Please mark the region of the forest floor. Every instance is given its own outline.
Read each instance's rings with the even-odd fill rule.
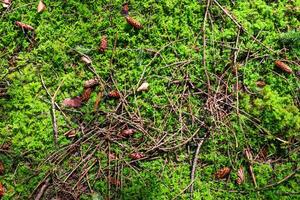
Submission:
[[[300,115],[299,111],[300,45],[300,0],[258,0],[254,1],[242,0],[237,1],[213,0],[168,0],[130,1],[128,5],[119,0],[88,1],[68,0],[55,1],[45,0],[37,9],[39,1],[4,0],[0,7],[0,199],[99,199],[296,199],[300,199],[299,151]]]

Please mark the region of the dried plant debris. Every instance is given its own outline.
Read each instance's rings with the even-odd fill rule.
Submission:
[[[231,171],[232,170],[228,167],[226,167],[219,169],[215,174],[215,178],[218,179],[223,179],[228,177]]]
[[[0,161],[0,175],[3,175],[5,170],[3,163]]]
[[[5,192],[5,188],[3,186],[1,182],[0,183],[0,199],[4,196]]]
[[[83,102],[87,102],[90,98],[92,91],[93,93],[93,88],[89,87],[90,88],[85,88],[81,96],[82,103]]]
[[[46,6],[43,1],[39,1],[38,7],[37,8],[37,12],[40,13],[46,10]]]
[[[131,159],[132,158],[133,160],[137,160],[145,157],[146,156],[142,153],[136,152],[137,153],[132,153],[129,155]]]
[[[285,72],[289,74],[293,73],[293,71],[288,65],[283,62],[279,60],[275,61],[275,66]]]
[[[99,50],[102,54],[103,53],[106,51],[108,44],[107,36],[105,35],[103,36],[102,36]]]
[[[92,78],[94,79],[90,79],[84,82],[84,88],[91,88],[96,86],[99,85],[99,81],[98,78]]]
[[[257,81],[256,84],[257,86],[262,88],[262,87],[266,86],[266,83],[263,81]]]
[[[127,137],[132,136],[135,132],[135,130],[133,129],[125,129],[121,131],[120,136],[123,137]]]
[[[63,101],[63,105],[69,107],[78,108],[82,106],[82,100],[80,96],[75,96],[77,97],[69,98],[68,98]]]
[[[24,30],[31,31],[35,30],[34,29],[33,27],[27,24],[17,21],[15,23],[16,25]]]
[[[11,5],[11,0],[4,0],[2,1],[3,3],[2,4],[4,8],[9,8]]]
[[[143,27],[141,24],[141,23],[129,16],[124,17],[126,18],[127,23],[136,29],[142,29]]]
[[[72,129],[63,134],[68,138],[74,138],[75,137],[77,133],[76,129]]]
[[[121,14],[125,15],[126,17],[128,15],[129,7],[128,8],[128,3],[127,2],[123,4],[122,7]]]
[[[142,84],[137,90],[137,92],[146,91],[148,90],[149,86],[150,85],[146,82],[142,83]]]
[[[82,56],[81,59],[81,61],[88,65],[90,65],[92,62],[91,58],[85,55],[86,56]]]
[[[244,171],[243,167],[241,166],[238,171],[237,173],[237,177],[236,182],[238,185],[241,185],[244,181],[245,180]]]
[[[113,90],[108,93],[108,97],[118,99],[120,98],[120,94],[117,90]]]

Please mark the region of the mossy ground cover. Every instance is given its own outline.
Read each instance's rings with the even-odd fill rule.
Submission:
[[[37,13],[36,9],[38,2],[13,0],[10,9],[1,8],[0,21],[0,66],[1,86],[5,87],[6,96],[0,98],[0,160],[6,169],[0,180],[6,190],[3,199],[26,199],[35,195],[42,189],[38,185],[51,176],[50,189],[43,194],[46,199],[61,195],[70,200],[79,193],[81,199],[104,199],[108,197],[115,199],[187,199],[191,197],[189,186],[193,185],[193,199],[299,199],[299,136],[300,128],[299,99],[299,75],[300,37],[299,33],[300,1],[276,1],[261,0],[255,1],[206,1],[174,0],[129,1],[129,15],[142,23],[143,29],[137,30],[128,25],[121,11],[123,1],[44,1],[47,6],[46,12]],[[107,137],[90,139],[89,143],[82,143],[78,150],[60,163],[48,160],[48,158],[87,134],[84,130],[91,125],[104,129],[120,122],[125,126],[135,126],[139,131],[129,140],[112,142]],[[98,111],[93,110],[99,88],[92,94],[90,101],[78,109],[61,107],[63,100],[82,93],[84,81],[94,78],[96,73],[104,82],[104,97],[100,102]],[[58,148],[54,144],[51,111],[51,101],[42,84],[41,77],[52,96],[58,90],[55,101],[61,108],[55,111],[58,128]],[[274,67],[274,60],[284,60],[295,73],[287,74]],[[224,167],[228,167],[232,170],[227,180],[219,180],[214,177],[215,172]],[[137,151],[146,153],[147,159],[133,163],[127,154]],[[195,178],[191,184],[191,171],[196,149],[203,140],[196,165]],[[104,98],[107,92],[118,89],[123,94],[121,101]],[[94,149],[93,159],[81,164],[69,180],[65,177]],[[35,27],[35,32],[25,32],[14,24],[17,20]],[[99,43],[105,34],[108,39],[108,50],[104,53],[99,53]],[[236,184],[237,172],[242,165],[244,169],[245,181],[240,185]],[[75,140],[66,138],[64,133],[72,129],[80,130]],[[136,88],[144,81],[149,83],[149,91],[137,93]],[[92,68],[79,60],[84,53],[93,60]],[[254,158],[249,162],[244,153],[246,148],[251,149]],[[108,152],[114,152],[119,160],[111,161],[106,157]],[[255,187],[248,169],[251,164],[256,180]],[[107,173],[113,175],[120,183],[108,179]],[[264,81],[266,86],[262,88],[257,86],[257,81]],[[71,188],[79,181],[81,187]],[[88,170],[83,177],[80,169]]]

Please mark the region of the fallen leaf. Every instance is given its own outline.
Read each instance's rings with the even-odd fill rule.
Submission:
[[[132,153],[128,156],[131,156],[129,157],[135,160],[140,159],[145,157],[145,155],[141,153]]]
[[[148,90],[149,84],[146,82],[142,83],[142,84],[137,90],[137,92],[144,91]]]
[[[10,7],[11,5],[11,0],[3,0],[3,7],[6,8]]]
[[[276,61],[275,62],[275,66],[285,72],[289,74],[293,73],[292,69],[287,65],[283,62],[278,60]]]
[[[81,96],[80,97],[82,101],[83,102],[87,102],[90,98],[91,94],[93,90],[93,88],[89,87],[87,88],[85,88]]]
[[[81,59],[81,61],[88,65],[92,63],[92,59],[91,61],[90,57],[86,56],[82,56]]]
[[[125,129],[121,131],[120,136],[124,137],[128,137],[134,134],[135,132],[135,130],[133,129]]]
[[[107,38],[107,36],[105,35],[103,36],[102,36],[99,50],[102,54],[103,53],[106,51],[108,43]]]
[[[120,93],[116,90],[112,90],[114,91],[110,91],[108,94],[108,97],[117,99],[120,98]]]
[[[19,27],[25,30],[28,30],[32,31],[35,29],[33,27],[24,23],[17,21],[14,23]]]
[[[0,160],[0,175],[3,175],[4,173],[4,166],[2,162]]]
[[[99,80],[96,78],[92,78],[94,79],[90,79],[84,82],[84,88],[91,88],[96,86],[99,85]]]
[[[5,190],[1,182],[0,183],[0,200],[2,196],[3,197],[5,193]]]
[[[129,9],[127,1],[126,4],[125,2],[122,6],[122,9],[121,14],[125,15],[126,17],[128,15],[128,11]]]
[[[238,178],[237,176],[236,183],[239,185],[243,183],[245,179],[243,167],[241,166],[238,171],[237,174]]]
[[[38,13],[42,12],[46,10],[46,5],[42,2],[44,1],[39,1],[38,8],[37,6],[37,11]]]
[[[128,24],[129,24],[136,29],[142,29],[143,27],[141,24],[141,23],[129,16],[127,16],[125,17]]]
[[[215,177],[218,179],[222,179],[227,178],[231,171],[231,169],[227,167],[225,167],[220,169],[215,173]]]
[[[68,98],[63,101],[63,105],[69,107],[78,108],[82,106],[82,100],[80,96],[75,96],[77,97],[69,98]]]
[[[256,84],[258,87],[263,87],[267,84],[263,81],[257,81]]]

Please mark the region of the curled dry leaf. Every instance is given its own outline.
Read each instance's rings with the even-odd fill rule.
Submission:
[[[114,91],[110,91],[108,94],[108,97],[117,99],[120,98],[120,93],[116,90],[112,90]]]
[[[33,31],[35,29],[33,27],[24,23],[17,21],[14,23],[19,27],[25,30]]]
[[[3,175],[4,173],[4,166],[2,162],[0,160],[0,175]]]
[[[148,90],[149,84],[146,82],[142,83],[142,84],[137,90],[137,92],[144,91]]]
[[[237,174],[238,178],[237,176],[236,183],[239,185],[243,183],[245,179],[243,167],[241,166],[238,171]]]
[[[1,182],[0,183],[0,200],[2,196],[3,197],[5,193],[5,190]]]
[[[136,29],[142,29],[143,27],[141,24],[141,23],[129,16],[124,17],[126,18],[127,23]]]
[[[292,69],[287,65],[283,62],[278,60],[276,61],[275,62],[275,66],[285,72],[289,74],[293,73]]]
[[[142,153],[132,153],[128,156],[131,156],[129,157],[135,160],[140,159],[145,157],[146,156]]]
[[[10,7],[11,5],[11,0],[3,0],[3,7],[6,8]]]
[[[42,12],[46,10],[46,5],[42,2],[44,1],[39,1],[38,8],[37,6],[37,11],[38,13]]]
[[[263,87],[267,84],[263,81],[257,81],[256,84],[258,87]]]
[[[121,14],[125,15],[126,17],[128,15],[129,7],[128,8],[128,3],[127,2],[122,5],[122,9]]]
[[[108,178],[109,182],[110,183],[115,186],[120,186],[121,184],[121,183],[118,179],[111,177]]]
[[[227,167],[225,167],[220,169],[215,173],[215,177],[218,179],[223,179],[228,177],[231,171],[231,169]]]
[[[91,94],[93,90],[93,88],[89,87],[90,88],[85,88],[81,96],[80,97],[82,101],[83,102],[87,102],[90,98]]]
[[[103,35],[105,36],[102,36],[99,50],[102,54],[103,53],[106,51],[108,45],[107,36]]]
[[[88,65],[92,63],[92,59],[91,61],[90,57],[86,56],[82,56],[81,59],[81,61]]]
[[[134,134],[135,132],[135,130],[133,129],[125,129],[121,131],[120,136],[124,137],[128,137]]]
[[[63,101],[63,105],[69,107],[78,108],[82,106],[82,100],[80,96],[77,96],[73,98],[68,98]]]

